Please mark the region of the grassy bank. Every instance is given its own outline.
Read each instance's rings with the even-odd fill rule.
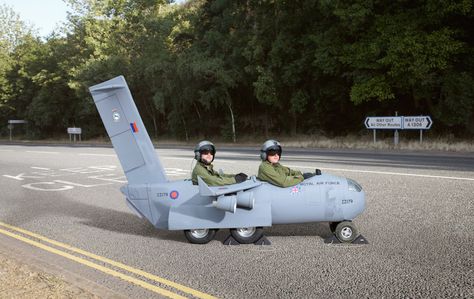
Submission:
[[[405,140],[400,138],[398,145],[395,145],[393,138],[387,138],[379,139],[374,143],[373,138],[366,136],[362,137],[354,136],[348,136],[344,137],[339,137],[331,138],[321,137],[317,138],[295,139],[291,138],[287,139],[283,138],[281,141],[287,146],[307,148],[347,149],[359,149],[382,150],[397,150],[420,151],[439,151],[462,152],[474,152],[474,140],[452,140],[454,139],[440,137],[436,138],[425,139],[421,144],[419,140]]]

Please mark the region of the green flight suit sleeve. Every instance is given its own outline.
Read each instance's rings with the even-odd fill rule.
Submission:
[[[290,175],[295,176],[301,176],[303,175],[301,171],[288,168],[289,167],[284,167],[287,168],[290,174]]]
[[[213,170],[212,166],[207,168],[203,165],[201,163],[197,163],[192,173],[192,180],[193,184],[198,185],[198,176],[202,178],[204,182],[210,186],[219,186],[232,184],[236,183],[235,177],[230,174],[225,175],[221,175],[217,172]]]
[[[274,185],[282,187],[287,187],[295,185],[303,181],[304,179],[302,174],[298,174],[299,171],[292,172],[288,167],[285,167],[279,164],[273,165],[267,161],[263,161],[260,166],[258,173],[258,178],[261,180],[266,181]]]

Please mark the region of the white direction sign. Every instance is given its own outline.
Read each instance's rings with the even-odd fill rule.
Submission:
[[[412,129],[425,130],[430,129],[433,122],[432,121],[430,117],[431,116],[404,116],[403,119],[403,129]]]
[[[402,129],[402,117],[394,116],[392,117],[367,117],[365,121],[366,128],[369,129]]]
[[[425,130],[430,129],[433,123],[430,116],[393,116],[391,117],[367,117],[364,123],[367,129],[410,129]]]
[[[68,135],[69,134],[81,134],[82,132],[81,128],[73,127],[69,127],[71,128],[67,128]]]
[[[24,124],[28,122],[25,120],[8,120],[8,124]]]

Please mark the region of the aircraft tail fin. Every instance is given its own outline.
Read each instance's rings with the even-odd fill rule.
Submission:
[[[117,77],[89,88],[104,125],[119,159],[125,174],[129,183],[159,183],[167,181],[166,175],[140,116],[124,77],[119,76]]]

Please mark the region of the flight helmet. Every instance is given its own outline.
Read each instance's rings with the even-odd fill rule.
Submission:
[[[275,140],[268,140],[266,141],[265,141],[261,148],[260,157],[262,161],[266,161],[268,156],[268,152],[271,151],[276,151],[279,155],[281,159],[282,148],[279,142]]]
[[[195,156],[194,157],[197,161],[202,162],[201,159],[201,153],[204,151],[211,151],[213,155],[213,158],[211,162],[212,163],[214,159],[216,151],[214,144],[212,142],[205,140],[200,142],[195,146],[194,151]]]

